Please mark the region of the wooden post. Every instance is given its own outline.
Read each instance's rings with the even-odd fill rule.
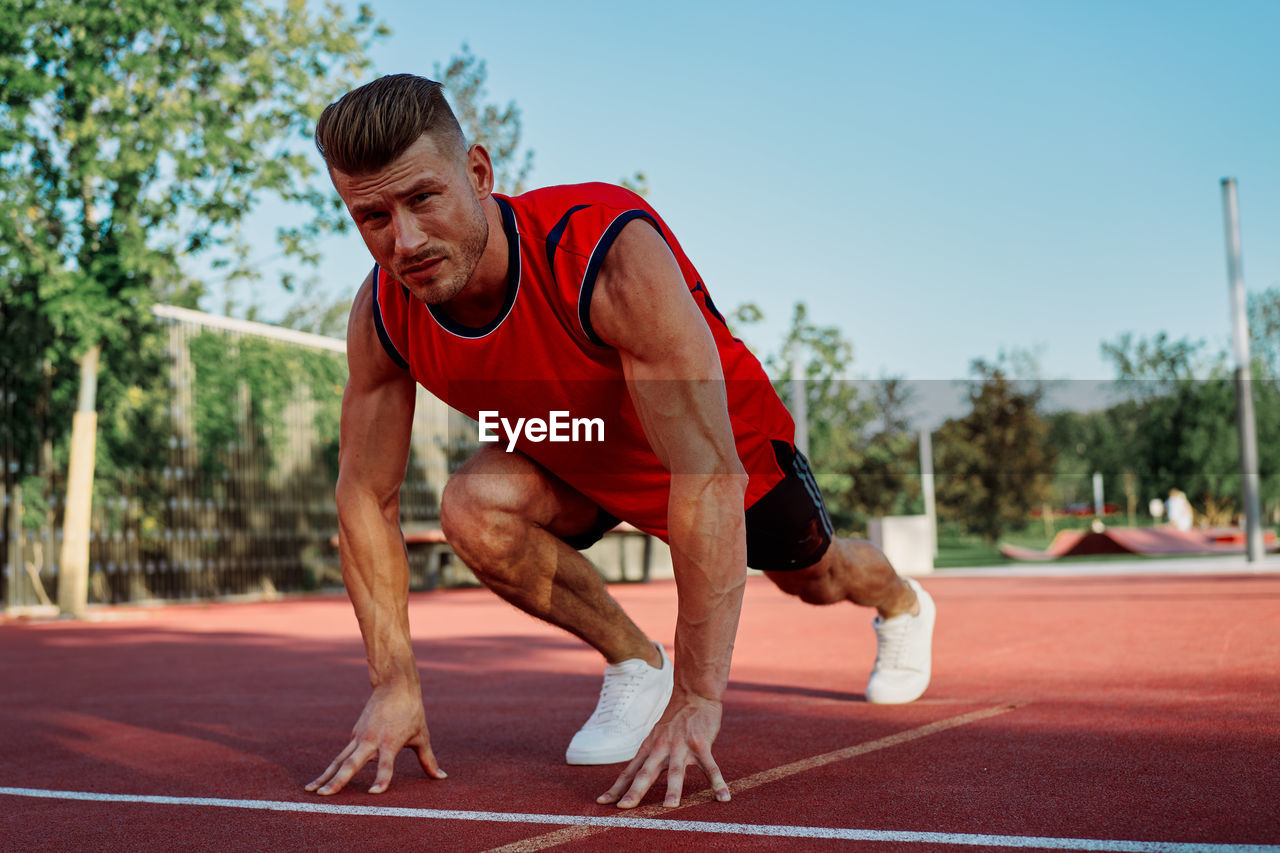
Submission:
[[[64,616],[82,617],[87,606],[89,558],[89,540],[96,445],[96,384],[100,345],[95,343],[80,360],[80,388],[78,406],[73,419],[63,537],[58,577],[58,606]]]
[[[7,591],[6,610],[12,610],[24,604],[19,587],[23,554],[22,543],[22,503],[21,486],[15,482],[8,496],[9,514],[6,538],[7,553],[6,557],[7,583]]]
[[[933,455],[931,430],[927,427],[920,430],[919,439],[919,445],[921,469],[921,489],[924,502],[925,514],[929,520],[931,543],[931,551],[934,558],[938,557],[938,544],[936,498],[936,484],[933,466]]]

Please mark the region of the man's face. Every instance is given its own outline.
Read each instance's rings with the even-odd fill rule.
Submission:
[[[488,224],[481,201],[490,191],[483,168],[478,169],[476,149],[463,158],[449,155],[429,136],[423,135],[390,164],[376,171],[356,177],[334,170],[331,177],[374,260],[426,304],[440,304],[455,298],[469,282],[488,242]]]

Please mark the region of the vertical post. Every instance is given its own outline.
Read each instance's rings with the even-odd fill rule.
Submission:
[[[58,605],[63,615],[81,617],[87,607],[89,556],[89,541],[96,444],[96,384],[100,345],[94,344],[81,359],[79,401],[73,420],[64,521],[64,533],[58,573]]]
[[[1243,271],[1236,182],[1232,177],[1221,180],[1224,209],[1228,280],[1230,296],[1239,442],[1243,498],[1246,526],[1247,559],[1251,562],[1261,561],[1264,552],[1260,507],[1257,440],[1251,381],[1250,350]]]
[[[791,346],[791,380],[790,384],[791,412],[796,426],[795,441],[796,448],[807,457],[809,453],[807,407],[807,396],[805,386],[805,374],[801,342],[797,340]]]
[[[9,509],[8,526],[6,533],[6,565],[7,577],[5,609],[11,610],[25,604],[19,588],[23,555],[22,542],[22,490],[19,484],[15,482],[7,500]]]
[[[1093,497],[1094,501],[1095,517],[1101,519],[1104,515],[1105,508],[1103,475],[1099,472],[1094,472],[1092,477]]]
[[[930,530],[932,555],[937,558],[938,551],[935,480],[933,465],[933,458],[931,432],[928,428],[920,429],[919,445],[920,449],[921,477],[921,489],[924,500],[925,512],[928,519]]]

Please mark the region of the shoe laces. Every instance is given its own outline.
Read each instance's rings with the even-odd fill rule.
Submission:
[[[645,679],[646,673],[639,667],[629,667],[609,668],[601,688],[597,706],[584,727],[591,727],[607,725],[620,718],[626,707],[639,690]]]
[[[908,615],[887,620],[877,616],[873,625],[879,642],[875,667],[898,668],[910,635],[912,617]]]

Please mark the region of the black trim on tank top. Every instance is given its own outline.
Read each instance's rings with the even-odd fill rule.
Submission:
[[[730,334],[732,340],[738,343],[742,343],[741,339],[732,335],[732,332],[725,318],[715,306],[710,294],[701,280],[698,280],[693,288],[690,289],[691,294],[701,292],[706,306],[708,310]]]
[[[624,212],[614,219],[599,239],[590,256],[581,286],[578,305],[578,317],[583,331],[591,342],[600,346],[608,346],[595,332],[590,323],[590,302],[599,270],[609,249],[623,227],[633,220],[641,218],[647,219],[666,242],[666,237],[654,216],[645,210],[633,209]]]
[[[554,273],[554,258],[559,242],[568,226],[569,220],[573,214],[591,206],[586,204],[572,206],[560,219],[547,235],[546,240],[546,252],[548,267]]]
[[[427,307],[431,315],[443,329],[459,337],[474,339],[482,338],[496,330],[506,318],[514,306],[520,285],[521,271],[520,238],[514,213],[507,201],[496,195],[492,197],[497,203],[501,212],[504,232],[507,238],[509,249],[507,291],[502,307],[494,319],[482,327],[472,327],[461,324],[451,318],[441,306],[429,305]]]
[[[379,295],[380,291],[380,267],[376,263],[373,269],[374,324],[379,339],[384,349],[395,364],[404,370],[408,370],[410,366],[397,349],[386,328],[383,317]]]

